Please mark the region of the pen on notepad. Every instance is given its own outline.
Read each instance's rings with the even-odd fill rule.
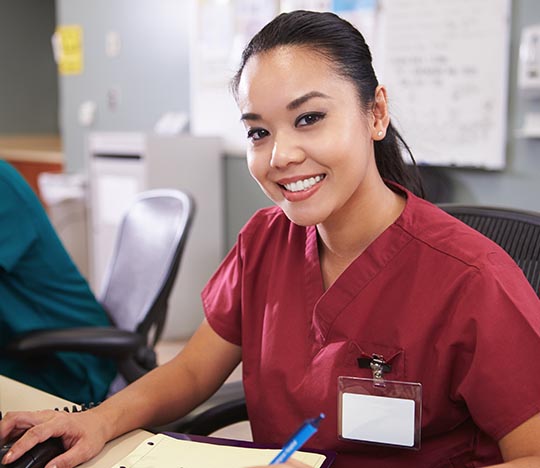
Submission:
[[[321,420],[326,416],[322,413],[317,417],[306,420],[302,425],[291,437],[285,444],[277,456],[271,461],[269,465],[273,465],[286,462],[294,452],[300,448],[318,429],[318,426]]]

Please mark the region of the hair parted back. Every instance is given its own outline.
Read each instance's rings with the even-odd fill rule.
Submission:
[[[378,83],[372,64],[371,52],[362,35],[353,25],[331,12],[318,12],[297,10],[280,14],[260,30],[251,40],[242,53],[240,66],[231,83],[231,88],[236,98],[243,70],[248,60],[253,56],[264,53],[281,46],[296,46],[305,47],[319,54],[327,60],[341,76],[351,81],[356,87],[361,104],[366,112],[374,105],[375,93]],[[375,158],[379,172],[383,178],[396,182],[422,197],[424,193],[413,155],[400,134],[390,122],[384,140],[374,141]],[[402,149],[410,155],[412,165],[408,166],[403,160]]]

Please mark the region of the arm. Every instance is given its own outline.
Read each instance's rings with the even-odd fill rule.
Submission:
[[[219,387],[241,360],[241,349],[218,336],[205,320],[181,353],[168,363],[157,368],[93,409],[82,413],[70,414],[52,411],[44,411],[29,413],[9,413],[0,424],[0,438],[4,439],[8,436],[28,429],[18,442],[12,446],[11,462],[36,444],[51,437],[62,437],[64,444],[68,451],[50,462],[47,466],[56,466],[60,468],[72,467],[95,456],[103,447],[106,442],[136,428],[161,424],[181,417],[207,398]]]
[[[512,468],[535,468],[540,466],[540,413],[538,413],[506,435],[499,442],[499,446],[505,463],[490,467],[493,468],[505,467]]]
[[[241,358],[241,349],[223,339],[213,331],[205,320],[183,350],[171,361],[155,369],[100,405],[96,409],[112,421],[109,440],[132,429],[144,426],[160,425],[183,416],[215,392],[239,363]]]

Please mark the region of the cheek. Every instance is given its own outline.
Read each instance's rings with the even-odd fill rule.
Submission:
[[[332,125],[325,126],[324,132],[319,134],[313,146],[321,152],[333,154],[338,154],[342,157],[349,153],[356,152],[369,146],[365,144],[371,142],[371,138],[369,132],[366,128],[366,124],[365,119],[352,117],[347,119],[342,119],[332,122]]]
[[[247,155],[247,163],[248,169],[252,177],[260,184],[264,182],[263,177],[265,173],[265,162],[262,157],[258,156],[252,151],[248,150]]]
[[[343,126],[338,138],[334,138],[334,147],[336,152],[339,153],[339,157],[345,164],[349,163],[353,165],[362,165],[368,162],[373,155],[374,148],[372,139],[368,131],[361,125],[365,122],[358,122],[357,125],[351,125]]]

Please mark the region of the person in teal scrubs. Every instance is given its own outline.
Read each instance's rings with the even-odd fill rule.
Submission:
[[[0,160],[0,348],[17,335],[31,330],[83,326],[108,326],[110,322],[105,312],[92,293],[87,283],[67,253],[50,222],[44,209],[36,195],[20,174],[8,163]],[[112,361],[84,354],[66,352],[44,356],[40,359],[24,360],[0,354],[0,374],[80,404],[86,404],[103,400],[116,373],[116,366]]]

